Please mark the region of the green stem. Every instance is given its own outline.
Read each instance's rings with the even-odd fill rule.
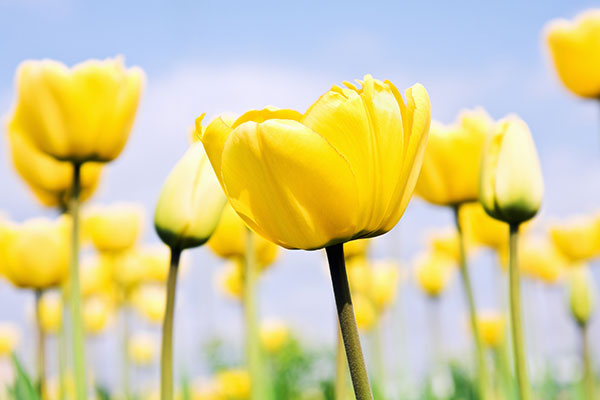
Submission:
[[[178,268],[182,249],[171,248],[171,254],[170,265],[167,284],[167,299],[165,313],[163,323],[161,361],[161,400],[173,400],[173,328],[174,312],[176,289]]]
[[[337,244],[326,248],[327,257],[328,259],[339,322],[344,343],[348,364],[356,398],[356,400],[371,400],[373,399],[361,346],[359,335],[350,293],[344,257],[343,244]]]
[[[43,329],[41,320],[40,303],[43,294],[43,290],[39,289],[35,289],[36,320],[38,345],[37,352],[37,370],[38,388],[40,399],[45,399],[45,360],[45,334]]]
[[[66,376],[67,354],[67,329],[66,325],[67,317],[67,311],[65,306],[68,301],[66,290],[63,286],[61,290],[61,297],[62,317],[58,339],[58,356],[59,378],[60,379],[59,386],[59,400],[65,400],[67,395],[66,392]]]
[[[258,267],[255,255],[255,234],[249,229],[246,230],[245,255],[243,275],[243,305],[245,328],[245,339],[247,367],[249,371],[251,384],[251,394],[250,399],[255,400],[262,400],[267,398],[267,396],[262,368],[263,368],[262,357],[257,320],[256,293],[256,284],[258,276]]]
[[[483,399],[487,399],[487,388],[488,374],[484,354],[482,342],[477,322],[476,309],[473,291],[467,263],[464,237],[459,219],[459,211],[460,205],[454,206],[455,220],[459,243],[460,267],[460,272],[463,285],[468,304],[470,324],[475,343],[477,367],[477,381],[479,396]]]
[[[83,328],[82,317],[81,299],[79,273],[79,247],[80,225],[79,216],[80,190],[80,180],[81,164],[77,163],[73,163],[73,185],[69,205],[69,209],[72,221],[72,235],[70,269],[70,303],[72,323],[72,339],[74,363],[74,374],[76,394],[76,400],[85,400],[87,396],[85,365],[84,332]]]
[[[510,224],[509,243],[509,289],[510,309],[513,344],[513,351],[515,367],[515,373],[517,377],[518,388],[521,400],[531,400],[531,390],[527,374],[527,369],[524,338],[522,327],[519,268],[518,257],[518,236],[519,224]]]
[[[382,320],[382,316],[383,315],[379,314],[375,322],[372,334],[373,334],[374,344],[375,372],[375,376],[374,389],[380,398],[385,397],[385,373],[383,349],[382,326],[381,328]]]
[[[595,399],[595,383],[594,374],[591,357],[591,353],[589,335],[589,330],[587,324],[580,326],[582,346],[582,353],[584,368],[584,380],[586,399]]]
[[[130,375],[129,352],[130,329],[129,324],[129,308],[127,302],[128,296],[126,296],[125,304],[122,307],[122,369],[123,389],[124,395],[126,400],[130,399],[131,395],[130,384]]]
[[[500,385],[504,393],[504,397],[507,399],[513,399],[514,395],[514,390],[511,372],[507,355],[507,347],[505,342],[497,347],[493,348],[493,356],[495,363]]]
[[[344,348],[343,340],[339,326],[336,322],[337,339],[336,352],[335,390],[334,392],[335,400],[346,400],[346,380],[348,371],[348,367],[345,353]]]
[[[429,334],[431,343],[430,348],[432,355],[431,359],[433,370],[437,371],[442,365],[444,356],[443,355],[443,348],[441,330],[441,323],[440,302],[439,297],[430,297],[428,303],[429,309],[428,316]]]

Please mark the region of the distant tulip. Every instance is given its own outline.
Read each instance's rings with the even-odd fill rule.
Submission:
[[[59,332],[62,322],[63,303],[59,293],[47,292],[42,295],[38,303],[39,323],[43,332],[50,334],[55,334]]]
[[[353,303],[356,315],[356,322],[357,326],[360,331],[369,331],[374,325],[377,319],[377,311],[375,305],[371,299],[364,295],[360,293],[355,293],[353,296]]]
[[[155,350],[156,346],[154,338],[148,334],[138,333],[131,337],[128,346],[129,352],[128,356],[137,366],[147,366],[152,364],[156,356]]]
[[[453,274],[456,270],[454,262],[446,256],[437,253],[421,254],[415,261],[415,273],[417,282],[425,294],[434,298],[439,297],[444,290],[448,285]]]
[[[20,333],[16,325],[11,323],[5,322],[0,322],[0,358],[10,356],[16,349],[19,343],[20,337]]]
[[[103,294],[111,292],[115,283],[113,278],[114,270],[114,263],[112,257],[105,255],[99,255],[101,256],[84,258],[82,263],[82,267],[80,271],[80,281],[81,293],[83,297],[88,297],[94,295]]]
[[[4,266],[4,272],[7,278],[17,287],[32,289],[44,289],[60,285],[68,277],[70,221],[67,217],[62,217],[56,220],[41,218],[30,219],[21,224],[11,224],[5,225],[0,234],[0,251]]]
[[[588,323],[594,311],[595,307],[596,290],[590,273],[587,267],[584,265],[578,268],[575,268],[570,271],[569,295],[571,314],[579,325],[584,326]]]
[[[432,123],[423,164],[415,190],[416,194],[432,204],[443,205],[456,205],[462,203],[476,201],[478,197],[479,187],[479,171],[483,149],[492,127],[492,121],[488,114],[481,108],[473,110],[464,110],[459,116],[456,123],[450,126],[445,126],[438,123]]]
[[[201,143],[193,143],[171,172],[164,184],[156,208],[154,221],[156,230],[163,242],[172,248],[183,249],[200,246],[208,240],[217,227],[226,199],[212,170],[205,154]]]
[[[12,158],[15,169],[30,188],[37,199],[45,206],[66,208],[73,184],[73,167],[71,163],[66,161],[59,161],[39,150],[22,135],[14,131],[9,131],[8,135]],[[102,169],[100,163],[87,163],[82,166],[81,177],[81,199],[85,202],[95,191],[99,182]]]
[[[103,332],[112,319],[114,311],[112,303],[102,296],[94,296],[84,300],[83,305],[83,321],[86,332],[92,335],[97,335]]]
[[[515,116],[511,116],[498,122],[491,137],[484,151],[481,173],[480,190],[480,201],[487,213],[497,219],[512,224],[519,224],[533,218],[537,213],[541,205],[543,192],[543,181],[537,152],[528,127],[522,120]]]
[[[355,257],[366,257],[369,247],[371,241],[368,239],[358,239],[354,240],[344,243],[344,255],[347,261],[348,260]]]
[[[379,260],[374,262],[372,267],[373,271],[373,300],[377,308],[379,313],[386,309],[393,304],[397,294],[400,277],[399,266],[394,260]]]
[[[169,248],[162,244],[156,244],[158,245],[144,246],[139,249],[141,260],[145,270],[144,276],[144,280],[152,282],[166,282],[168,278],[169,266]]]
[[[485,345],[491,348],[495,348],[503,344],[505,340],[505,320],[503,316],[494,312],[479,312],[477,320],[482,340]]]
[[[283,347],[288,341],[290,337],[290,331],[286,324],[278,320],[267,320],[262,322],[260,328],[260,340],[263,348],[270,353],[275,353],[282,349]]]
[[[430,105],[427,93],[421,85],[416,85],[406,91],[407,103],[390,82],[383,83],[367,75],[360,89],[349,83],[347,88],[334,87],[311,106],[304,116],[293,110],[268,109],[249,112],[239,117],[231,127],[218,118],[207,126],[201,138],[215,172],[232,206],[251,228],[260,235],[285,248],[318,249],[354,239],[378,236],[392,229],[401,217],[413,192],[423,158],[430,120]],[[201,131],[200,118],[197,122],[197,132]]]
[[[546,38],[556,70],[561,81],[574,94],[581,97],[598,99],[600,95],[600,9],[586,11],[577,16],[573,22],[562,19],[553,21],[546,27]]]
[[[116,203],[105,206],[93,206],[88,209],[85,214],[84,230],[86,234],[90,236],[92,242],[98,251],[103,252],[118,252],[130,249],[134,246],[138,239],[142,230],[142,226],[144,215],[142,207],[136,204]]]
[[[220,272],[218,276],[218,284],[224,294],[236,300],[241,300],[243,289],[243,283],[242,279],[243,269],[242,261],[238,259],[233,259],[226,264]]]
[[[471,203],[461,206],[459,213],[460,223],[464,231],[465,237],[467,241],[497,250],[502,248],[508,246],[508,240],[509,228],[506,224],[491,217],[486,213],[481,204],[477,203]]]
[[[224,208],[217,228],[206,245],[216,254],[221,257],[227,258],[236,257],[243,258],[245,253],[245,244],[247,227],[243,220],[239,217],[228,203]],[[279,247],[273,243],[265,239],[257,234],[254,242],[255,246],[254,255],[260,267],[265,268],[275,261],[279,252]]]
[[[136,112],[144,79],[143,72],[138,68],[125,69],[121,58],[103,60],[89,60],[70,68],[59,62],[48,60],[23,62],[18,69],[16,79],[17,98],[15,110],[9,123],[9,130],[20,134],[43,152],[59,160],[81,163],[89,161],[107,162],[116,158],[126,144]]]
[[[568,265],[567,260],[561,255],[553,244],[546,239],[529,235],[522,235],[519,239],[519,244],[518,263],[520,270],[523,275],[533,279],[538,279],[547,284],[554,284],[564,275],[565,269]],[[502,267],[506,268],[508,265],[508,249],[504,248],[498,252]]]
[[[251,384],[250,377],[247,371],[240,369],[228,369],[222,371],[217,374],[217,381],[219,385],[219,392],[224,399],[246,400],[250,398],[250,388]]]
[[[600,256],[600,217],[591,215],[580,215],[562,222],[553,224],[550,229],[550,234],[553,241],[556,246],[566,258],[573,262],[578,262],[587,261]]]
[[[148,284],[140,286],[133,291],[131,298],[132,304],[137,312],[151,322],[159,325],[163,320],[166,306],[166,291],[163,286]]]
[[[427,242],[432,251],[438,254],[442,254],[446,256],[450,259],[459,262],[461,257],[460,248],[460,239],[455,229],[448,228],[450,229],[439,229],[435,231],[431,231],[427,236]]]

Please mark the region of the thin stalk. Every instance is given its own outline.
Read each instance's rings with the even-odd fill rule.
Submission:
[[[468,302],[469,316],[471,328],[475,343],[477,370],[477,385],[480,398],[484,399],[487,398],[488,380],[488,375],[482,342],[477,322],[476,309],[473,291],[467,263],[464,237],[459,220],[459,211],[460,205],[454,206],[455,220],[459,243],[460,263],[460,273],[464,291]]]
[[[344,343],[348,364],[356,398],[356,400],[371,400],[373,399],[361,346],[359,335],[350,293],[344,257],[343,244],[337,244],[326,248],[327,257],[328,259],[339,322]]]
[[[79,247],[80,225],[79,216],[80,194],[80,180],[81,164],[77,163],[73,163],[73,185],[69,205],[69,210],[72,222],[72,237],[70,267],[70,303],[72,323],[72,338],[74,365],[74,372],[76,395],[76,400],[85,400],[87,396],[85,365],[84,332],[83,328],[79,274]]]
[[[437,370],[442,366],[443,360],[443,348],[441,330],[441,321],[440,302],[439,297],[430,297],[428,303],[429,309],[428,318],[429,337],[431,342],[430,346],[432,370]]]
[[[504,397],[509,400],[514,398],[514,390],[512,376],[510,369],[506,345],[505,342],[499,346],[493,349],[493,356],[497,371],[500,385],[504,393]]]
[[[250,229],[247,229],[243,279],[243,305],[245,328],[245,335],[246,357],[251,383],[251,394],[250,398],[253,400],[262,400],[267,398],[267,394],[264,382],[262,357],[257,320],[256,295],[256,284],[258,276],[258,266],[256,260],[254,247],[255,235]]]
[[[580,326],[581,337],[582,345],[582,355],[584,367],[584,382],[586,399],[595,399],[595,381],[594,374],[591,357],[592,352],[591,352],[589,336],[589,329],[587,324]]]
[[[336,323],[337,338],[336,353],[335,387],[334,392],[335,400],[346,400],[347,398],[346,394],[348,366],[344,349],[344,345],[343,340],[339,326],[340,325]]]
[[[122,307],[121,311],[122,315],[122,344],[122,376],[123,392],[126,400],[127,400],[131,397],[130,382],[130,375],[129,352],[130,329],[129,322],[129,308],[126,302]],[[128,296],[125,297],[128,299]]]
[[[383,317],[379,313],[375,322],[372,333],[373,337],[374,345],[375,374],[374,390],[378,393],[378,397],[385,398],[385,369],[383,349],[383,342],[382,321]]]
[[[515,373],[517,377],[518,388],[521,400],[529,400],[532,398],[530,385],[528,380],[524,338],[523,336],[521,310],[520,285],[520,274],[518,262],[518,236],[519,224],[510,224],[509,243],[509,289],[510,309],[513,344],[513,351],[515,367]]]
[[[173,331],[174,311],[178,269],[181,253],[181,249],[171,248],[171,255],[167,286],[167,299],[165,313],[163,323],[161,361],[161,400],[173,400]]]
[[[37,374],[39,395],[41,399],[45,399],[45,369],[46,359],[45,338],[46,340],[41,320],[40,303],[43,292],[41,289],[35,289],[36,322],[38,343],[37,344]]]
[[[58,336],[58,356],[59,378],[60,379],[59,386],[59,400],[66,400],[66,383],[67,353],[67,315],[66,304],[68,303],[66,289],[62,287],[61,292],[62,303],[61,301],[62,313],[62,319]]]

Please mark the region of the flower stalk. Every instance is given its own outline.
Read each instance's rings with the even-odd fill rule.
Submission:
[[[46,351],[45,346],[45,339],[46,339],[41,319],[40,302],[44,291],[40,289],[35,289],[36,322],[38,343],[37,344],[37,368],[38,390],[41,399],[45,399],[45,355]]]
[[[589,336],[589,328],[587,324],[583,325],[580,325],[581,338],[582,344],[582,355],[584,367],[584,380],[585,398],[590,399],[595,399],[595,383],[593,367],[591,357],[591,352]]]
[[[479,394],[481,398],[486,398],[488,387],[488,375],[483,348],[482,342],[477,321],[476,309],[472,285],[468,268],[467,261],[464,237],[460,223],[459,218],[460,205],[454,206],[455,222],[458,236],[460,264],[460,274],[463,285],[464,292],[467,299],[469,314],[469,319],[475,343],[477,370],[477,385]]]
[[[181,249],[170,247],[171,255],[167,285],[167,299],[165,313],[163,323],[162,339],[161,362],[161,400],[173,400],[173,333],[174,311],[178,269],[182,251]]]
[[[531,392],[527,372],[524,337],[522,327],[520,287],[520,275],[518,261],[518,239],[519,223],[509,223],[510,230],[509,237],[509,290],[510,308],[513,349],[513,353],[520,400],[531,400]]]
[[[343,244],[337,244],[326,248],[327,257],[328,259],[339,322],[355,394],[357,400],[371,400],[373,399],[361,346],[359,335],[350,293],[344,257]]]
[[[69,211],[72,222],[72,236],[70,266],[70,309],[72,321],[71,327],[72,331],[72,339],[74,363],[74,371],[76,398],[78,400],[85,400],[87,396],[86,378],[85,369],[84,334],[82,316],[79,270],[79,250],[80,228],[79,208],[80,204],[81,180],[81,163],[73,162],[73,184],[69,204]]]

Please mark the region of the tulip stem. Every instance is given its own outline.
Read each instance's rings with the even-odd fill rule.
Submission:
[[[347,398],[346,393],[346,379],[348,371],[348,367],[345,353],[343,340],[338,322],[336,324],[337,337],[336,344],[336,362],[335,381],[335,385],[334,392],[335,400],[344,400]]]
[[[178,268],[182,251],[181,249],[171,247],[171,255],[167,286],[167,300],[163,323],[161,359],[161,400],[173,400],[173,332],[174,312],[177,278]]]
[[[519,224],[512,224],[511,222],[509,237],[509,290],[513,351],[515,367],[515,373],[517,377],[518,388],[521,400],[531,400],[531,395],[529,382],[528,380],[524,338],[522,328],[520,287],[520,275],[518,259],[518,238]]]
[[[79,269],[79,243],[80,229],[79,212],[81,184],[80,179],[81,167],[81,163],[73,163],[73,184],[69,204],[69,210],[72,222],[72,237],[70,267],[70,303],[72,323],[72,335],[74,366],[74,372],[76,395],[76,400],[86,400],[87,394],[85,369],[84,336],[82,317]]]
[[[44,291],[40,289],[35,289],[36,322],[38,338],[37,359],[37,368],[38,388],[40,399],[45,399],[45,351],[45,335],[42,323],[41,317],[40,302]]]
[[[248,228],[246,231],[244,268],[243,272],[243,301],[246,336],[246,356],[247,364],[250,376],[251,388],[250,400],[258,400],[267,399],[268,396],[266,392],[263,372],[262,353],[260,345],[257,321],[256,295],[255,291],[258,274],[254,243],[255,239],[255,233]]]
[[[125,400],[129,400],[131,396],[130,385],[129,349],[130,332],[129,321],[129,308],[126,302],[121,309],[122,319],[122,368],[123,390]],[[128,297],[128,293],[126,296],[126,300],[127,302]]]
[[[383,351],[383,344],[382,315],[379,313],[373,327],[374,350],[375,372],[375,381],[373,387],[375,394],[380,398],[385,398],[385,365]]]
[[[585,396],[586,399],[595,399],[595,384],[594,373],[592,364],[588,325],[584,324],[580,326],[582,349],[582,355],[584,367],[584,374]]]
[[[479,398],[486,399],[487,395],[488,385],[487,387],[488,376],[482,342],[477,321],[476,309],[473,291],[467,261],[464,237],[460,223],[459,216],[460,205],[454,206],[455,222],[458,236],[460,264],[460,274],[468,304],[470,324],[474,339],[475,344],[477,367],[477,382]]]
[[[338,316],[340,327],[345,349],[356,400],[371,400],[373,399],[361,346],[360,340],[350,293],[344,257],[343,244],[337,244],[326,248]]]
[[[66,392],[66,381],[65,383],[66,375],[67,351],[67,311],[65,306],[68,302],[68,297],[64,286],[61,290],[61,304],[62,318],[59,332],[58,343],[58,355],[59,377],[60,380],[59,385],[59,400],[65,400],[67,395]]]

